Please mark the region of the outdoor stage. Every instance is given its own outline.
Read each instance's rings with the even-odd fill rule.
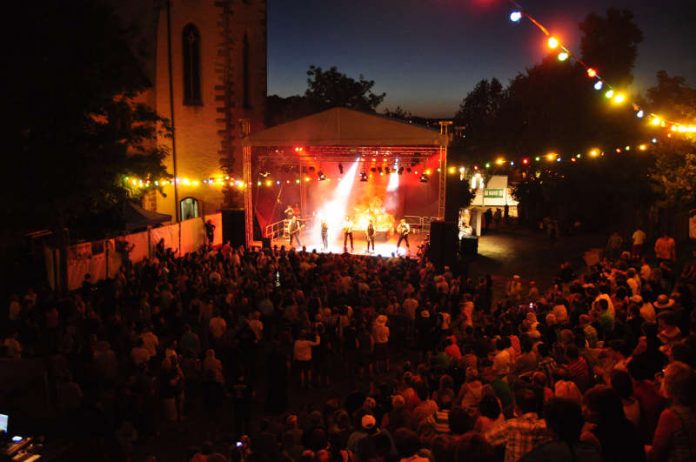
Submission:
[[[386,240],[375,241],[375,251],[367,253],[367,242],[362,232],[354,232],[354,250],[350,252],[350,243],[348,243],[349,249],[349,253],[356,255],[390,257],[395,256],[398,237],[394,236]],[[410,253],[408,252],[403,241],[399,250],[398,256],[405,256],[413,258],[417,257],[419,248],[427,238],[425,234],[409,234]],[[314,235],[308,231],[301,234],[300,240],[308,252],[316,251],[320,253],[324,253],[320,235]],[[325,252],[332,253],[343,253],[343,237],[339,239],[329,240],[329,249]],[[286,237],[271,240],[271,245],[280,247],[284,246],[289,249],[289,239]],[[300,246],[294,245],[295,250],[301,250]]]
[[[353,224],[356,253],[364,253],[366,246],[364,231],[372,220],[377,234],[375,254],[390,256],[396,249],[395,229],[400,219],[405,218],[411,227],[427,232],[430,221],[444,218],[448,134],[383,117],[343,108],[334,108],[252,134],[244,139],[244,178],[245,230],[247,244],[262,238],[269,238],[275,243],[287,243],[287,219],[292,215],[298,218],[305,227],[302,240],[310,250],[321,249],[320,222],[328,223],[330,251],[343,253],[343,223],[348,216]],[[411,253],[415,255],[422,239],[412,235]]]

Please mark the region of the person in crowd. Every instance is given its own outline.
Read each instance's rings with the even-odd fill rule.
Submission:
[[[551,440],[538,446],[520,460],[524,462],[601,462],[602,459],[597,448],[590,444],[579,441],[584,423],[580,404],[572,400],[554,398],[545,405],[544,412],[544,417]]]
[[[435,462],[506,460],[643,460],[645,456],[654,461],[693,460],[693,368],[696,362],[695,270],[690,262],[682,271],[673,260],[645,269],[646,261],[624,256],[582,270],[562,271],[556,285],[535,284],[535,290],[509,290],[493,283],[500,275],[459,275],[446,268],[438,270],[428,260],[310,252],[288,248],[234,248],[229,245],[179,255],[164,247],[160,256],[121,266],[108,281],[91,280],[75,293],[59,294],[44,291],[18,292],[8,302],[8,324],[0,355],[47,364],[47,395],[56,410],[100,435],[105,452],[112,446],[130,454],[142,453],[141,441],[172,440],[155,436],[174,433],[183,440],[206,434],[212,445],[189,454],[201,460],[311,462],[424,460]],[[311,385],[338,383],[320,393],[304,391]],[[156,443],[147,446],[162,460],[170,460]],[[289,385],[292,362],[300,387]],[[581,421],[586,428],[577,441]]]
[[[540,408],[539,397],[535,391],[527,387],[523,387],[515,392],[515,403],[516,417],[506,420],[505,424],[492,428],[483,435],[492,446],[505,446],[505,462],[518,462],[524,456],[549,439],[545,421],[537,416]]]
[[[596,385],[585,394],[583,403],[586,422],[589,424],[589,428],[582,437],[583,441],[593,444],[599,451],[604,462],[616,462],[628,460],[641,462],[646,460],[643,444],[641,443],[637,429],[625,416],[621,399],[613,389],[605,385]]]
[[[300,385],[301,388],[308,388],[312,382],[312,348],[318,346],[320,343],[320,338],[318,334],[307,331],[300,335],[294,343],[293,356],[299,375]]]
[[[667,262],[667,263],[676,261],[676,243],[673,237],[666,233],[663,233],[656,241],[654,247],[655,256],[659,262]]]
[[[666,367],[662,384],[662,392],[665,397],[670,400],[670,406],[661,413],[652,443],[648,453],[648,461],[653,462],[671,461],[679,462],[696,460],[696,372],[689,366],[681,362],[673,362]]]
[[[637,227],[635,231],[631,234],[631,245],[632,243],[631,251],[631,255],[633,259],[640,258],[643,254],[644,250],[644,246],[647,239],[647,235],[642,229],[641,227]]]

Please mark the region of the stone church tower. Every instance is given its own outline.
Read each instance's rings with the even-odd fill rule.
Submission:
[[[156,192],[150,193],[144,202],[145,208],[185,219],[215,212],[225,205],[233,205],[234,193],[227,190],[230,179],[242,179],[242,154],[241,139],[245,134],[263,129],[267,86],[266,43],[266,0],[154,0],[150,2],[139,0],[127,0],[131,7],[125,7],[121,0],[117,7],[123,15],[129,17],[145,31],[140,40],[147,50],[151,60],[145,66],[153,84],[153,90],[142,96],[161,116],[172,121],[174,137],[158,139],[160,144],[168,147],[170,153],[166,160],[167,170],[179,178],[176,195],[172,184],[163,187],[166,198]],[[219,184],[227,177],[227,187]],[[213,185],[202,180],[214,179]]]

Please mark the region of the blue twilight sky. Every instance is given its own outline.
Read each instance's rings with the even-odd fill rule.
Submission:
[[[401,107],[417,115],[437,117],[453,115],[462,99],[480,79],[496,77],[505,82],[539,61],[545,52],[543,35],[526,20],[519,24],[512,24],[507,17],[512,9],[508,0],[268,0],[268,93],[283,96],[303,93],[306,88],[306,71],[311,64],[326,68],[333,66],[356,79],[359,73],[376,82],[374,91],[388,93],[380,109]],[[653,85],[657,70],[666,69],[670,74],[683,75],[692,86],[696,86],[696,0],[519,0],[526,9],[579,54],[579,31],[577,24],[590,12],[604,13],[608,7],[627,8],[634,12],[636,22],[644,34],[634,72],[636,91]]]

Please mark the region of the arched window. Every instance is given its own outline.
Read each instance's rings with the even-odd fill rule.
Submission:
[[[242,77],[243,81],[243,108],[250,108],[250,100],[249,96],[250,88],[250,73],[249,50],[249,41],[246,32],[243,38],[242,51],[242,67],[243,73]]]
[[[200,212],[199,201],[192,197],[187,197],[180,201],[180,214],[181,220],[186,220],[200,217]]]
[[[194,24],[189,24],[184,27],[182,35],[183,67],[184,105],[202,105],[201,94],[200,33]]]

